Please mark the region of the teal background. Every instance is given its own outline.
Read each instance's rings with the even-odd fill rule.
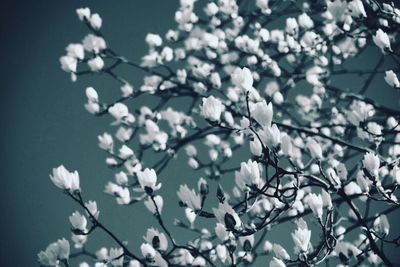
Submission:
[[[84,198],[97,200],[101,213],[101,220],[123,240],[128,240],[130,248],[137,252],[142,240],[142,236],[149,225],[156,225],[155,220],[141,204],[128,207],[117,206],[112,199],[102,193],[106,182],[113,179],[114,172],[104,165],[105,156],[97,147],[97,135],[109,129],[110,118],[96,118],[86,112],[83,105],[86,100],[84,88],[91,85],[98,89],[101,97],[112,99],[113,94],[119,94],[119,85],[110,79],[98,77],[80,77],[75,84],[70,81],[69,75],[60,70],[59,59],[68,43],[80,41],[88,31],[75,14],[76,7],[88,6],[103,17],[103,31],[111,47],[128,58],[138,61],[147,50],[144,40],[146,33],[151,32],[163,34],[170,28],[174,27],[174,13],[178,6],[178,0],[159,0],[79,1],[75,0],[61,1],[42,0],[32,1],[6,1],[0,2],[0,27],[1,67],[0,92],[1,96],[0,113],[2,124],[0,143],[1,150],[1,177],[2,191],[0,204],[2,212],[0,232],[0,266],[36,266],[36,253],[58,238],[70,238],[68,216],[78,207],[53,186],[48,177],[53,167],[63,164],[70,170],[79,170]],[[163,188],[161,192],[165,199],[164,214],[168,214],[165,221],[170,225],[174,217],[183,218],[183,211],[177,207],[176,189],[182,181],[192,185],[199,176],[190,177],[187,167],[175,162],[162,175]],[[378,79],[367,93],[375,99],[392,107],[398,107],[399,95]],[[122,73],[135,87],[139,87],[144,74],[130,69],[122,69]],[[89,248],[113,244],[108,238],[99,232],[88,242]],[[375,48],[357,66],[365,65],[367,69],[372,69],[380,52]],[[346,87],[351,87],[356,82],[343,76],[340,81]],[[190,237],[190,233],[179,231],[178,241]],[[281,233],[271,233],[271,240],[283,240]],[[290,239],[289,231],[285,232],[285,240]],[[178,233],[177,229],[170,226],[173,233]],[[145,103],[152,105],[151,100],[145,99]]]

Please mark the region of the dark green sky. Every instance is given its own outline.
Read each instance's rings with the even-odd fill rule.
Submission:
[[[109,218],[110,226],[122,234],[121,228],[127,228],[127,238],[141,237],[144,231],[145,222],[139,227],[135,227],[136,223],[132,220],[128,222],[125,215],[126,209],[115,208],[114,201],[101,193],[107,180],[112,179],[113,173],[107,169],[104,163],[105,156],[97,147],[97,135],[108,129],[110,119],[97,119],[87,113],[83,107],[85,99],[84,89],[95,79],[87,76],[74,84],[69,80],[69,75],[60,70],[58,58],[64,53],[65,46],[71,42],[79,42],[87,32],[86,27],[80,23],[75,14],[75,9],[82,6],[88,6],[103,16],[103,31],[115,49],[130,58],[137,60],[146,52],[144,37],[147,32],[164,32],[174,25],[173,17],[179,1],[152,0],[118,1],[53,1],[49,0],[29,1],[15,1],[7,0],[0,3],[1,98],[0,113],[2,124],[1,148],[1,166],[2,191],[0,205],[3,213],[0,230],[0,266],[35,266],[36,253],[49,243],[63,236],[70,237],[68,217],[77,207],[50,183],[48,176],[52,168],[62,163],[71,169],[79,170],[85,196],[98,199],[104,218],[113,207],[119,219]],[[98,87],[105,91],[119,91],[117,84],[109,80],[96,79]],[[142,81],[143,74],[133,72],[129,78],[135,86]],[[148,224],[153,219],[148,216]]]

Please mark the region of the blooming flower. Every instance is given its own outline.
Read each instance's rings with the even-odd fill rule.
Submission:
[[[187,185],[180,185],[179,192],[178,190],[177,194],[180,200],[184,203],[191,209],[195,211],[201,209],[201,196],[197,194],[194,190],[195,189],[190,190]]]
[[[248,68],[245,67],[241,69],[240,68],[236,68],[234,72],[232,73],[231,77],[232,83],[236,86],[245,90],[251,90],[253,86],[253,78],[251,72]]]
[[[80,211],[74,211],[70,217],[69,215],[69,220],[73,228],[73,229],[77,229],[82,231],[84,232],[86,231],[87,221],[86,217],[83,215],[78,212]]]
[[[154,195],[154,201],[156,205],[155,206],[151,198],[152,197],[148,197],[148,198],[145,202],[144,200],[144,204],[149,211],[154,214],[156,214],[157,210],[161,214],[164,202],[163,203],[163,199],[160,195],[156,195],[155,197]]]
[[[308,149],[310,152],[312,158],[315,158],[321,160],[323,157],[322,153],[322,149],[320,145],[315,139],[311,138],[309,138],[306,145]]]
[[[140,248],[141,250],[142,255],[147,259],[153,259],[155,257],[156,253],[155,249],[148,243],[143,243]]]
[[[50,175],[50,178],[55,185],[60,188],[65,190],[69,190],[70,192],[79,191],[80,191],[80,186],[79,175],[77,171],[71,172],[70,172],[62,165],[58,166],[60,167],[54,168],[53,169],[53,173],[54,174]]]
[[[389,70],[385,72],[385,76],[384,78],[387,83],[391,86],[397,88],[399,88],[400,86],[400,81],[399,81],[397,76],[394,72],[393,70]]]
[[[62,238],[64,239],[60,239],[55,242],[48,245],[45,251],[43,251],[39,252],[38,256],[38,260],[41,265],[46,266],[58,266],[58,260],[68,260],[70,252],[70,245],[69,243],[66,239]]]
[[[385,50],[390,50],[391,52],[391,46],[389,38],[387,34],[382,29],[378,29],[373,37],[372,37],[375,44],[377,46],[383,51],[381,52],[385,52]]]
[[[168,241],[164,233],[160,233],[159,231],[154,228],[149,228],[148,230],[147,228],[146,236],[143,237],[146,242],[153,245],[152,246],[153,248],[158,249],[162,251],[166,251],[168,247]]]
[[[321,195],[316,195],[315,193],[311,193],[308,197],[308,204],[310,208],[314,214],[317,218],[322,219],[323,209],[323,201]]]
[[[265,100],[261,101],[263,102],[259,102],[251,106],[251,116],[263,127],[267,127],[271,126],[272,119],[273,115],[273,110],[272,103],[267,104]]]
[[[94,57],[96,58],[91,59],[88,61],[88,65],[91,71],[96,72],[97,72],[103,69],[104,65],[104,62],[102,58],[98,56]]]
[[[162,184],[160,182],[157,186],[157,175],[154,169],[151,169],[147,168],[143,171],[141,171],[137,172],[138,181],[142,189],[147,192],[150,190],[149,194],[155,191],[160,189]]]
[[[380,165],[380,161],[378,156],[370,152],[367,152],[364,156],[363,160],[362,161],[364,168],[366,168],[370,173],[372,175],[376,177],[378,176],[379,167]]]
[[[307,225],[305,221],[301,218],[299,219],[300,223],[298,223],[298,227],[292,235],[292,238],[296,246],[299,250],[303,252],[307,252],[311,237],[311,230],[309,230]]]
[[[201,110],[201,114],[203,117],[212,121],[219,121],[222,112],[225,108],[221,101],[213,96],[209,96],[208,98],[203,98],[202,103]]]
[[[236,183],[241,189],[245,189],[247,184],[248,187],[249,186],[255,185],[254,186],[258,187],[261,181],[260,172],[258,164],[256,161],[251,161],[250,159],[246,162],[242,162],[240,166],[241,166],[239,172],[235,171],[235,179]]]
[[[239,216],[238,215],[229,204],[228,204],[226,200],[224,203],[219,203],[218,209],[214,208],[213,207],[213,212],[218,221],[222,224],[224,224],[227,230],[232,231],[233,229],[238,230],[241,226],[241,221]]]
[[[102,19],[99,14],[95,13],[90,16],[89,22],[92,28],[97,30],[101,28],[102,24]]]

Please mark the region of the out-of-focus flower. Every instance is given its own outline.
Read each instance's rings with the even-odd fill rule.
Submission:
[[[397,76],[394,72],[393,70],[389,70],[385,72],[385,76],[384,78],[387,83],[391,86],[397,88],[399,88],[400,86],[400,81],[399,81]]]
[[[76,58],[66,55],[68,56],[63,56],[60,58],[60,62],[62,70],[66,71],[67,72],[76,72],[77,70],[77,64],[78,62]]]
[[[124,252],[123,248],[110,248],[109,254],[109,258],[113,267],[122,267],[123,265],[124,259],[124,255],[123,257]]]
[[[96,56],[95,58],[91,59],[88,61],[88,65],[91,71],[96,72],[97,72],[103,69],[104,65],[104,61],[103,60],[100,56]]]
[[[60,188],[65,190],[69,190],[70,192],[79,191],[80,191],[80,186],[79,175],[77,171],[71,172],[70,172],[62,165],[58,166],[60,167],[54,168],[53,169],[53,173],[54,174],[50,175],[50,178],[55,185]]]
[[[99,14],[95,13],[90,16],[89,22],[92,28],[97,30],[101,28],[102,24],[102,19]]]
[[[89,217],[89,212],[94,218],[98,219],[99,213],[100,213],[97,207],[97,205],[96,201],[89,201],[85,203],[85,207],[90,211],[86,213]]]
[[[128,108],[125,104],[118,102],[116,103],[108,109],[109,114],[113,116],[118,122],[122,121],[124,118],[128,117],[129,113]]]
[[[281,245],[274,243],[272,249],[275,254],[277,258],[284,260],[289,260],[290,258],[289,254],[287,252]]]
[[[382,29],[378,29],[373,37],[373,40],[376,46],[377,46],[383,51],[381,52],[385,52],[385,50],[387,50],[391,51],[391,46],[389,38],[386,32],[385,33]]]
[[[157,47],[162,45],[162,41],[161,37],[157,34],[148,33],[146,36],[145,40],[147,44],[151,47]]]
[[[86,231],[87,221],[86,217],[83,215],[78,212],[80,211],[74,211],[70,217],[69,215],[69,220],[73,228],[73,229],[77,229],[82,231],[84,232]]]
[[[245,90],[251,90],[253,86],[253,77],[250,70],[248,68],[244,67],[243,69],[237,68],[235,70],[232,74],[231,77],[232,83],[236,86]]]
[[[219,121],[220,119],[221,114],[224,110],[225,108],[221,101],[213,96],[209,96],[208,98],[203,98],[203,102],[201,108],[201,115],[205,118],[212,121]]]
[[[378,156],[370,152],[367,152],[364,156],[363,160],[362,161],[364,168],[366,168],[370,173],[372,175],[376,177],[378,176],[379,167],[380,165],[380,161]]]
[[[45,251],[40,251],[38,255],[38,260],[41,265],[46,266],[59,266],[58,261],[59,260],[68,260],[70,252],[70,245],[68,241],[67,240],[63,238],[64,239],[60,239],[55,242],[48,245]]]
[[[322,149],[320,145],[315,139],[311,138],[309,138],[306,145],[308,149],[310,152],[312,158],[315,158],[321,160],[323,157],[322,153]]]
[[[373,225],[374,230],[378,233],[380,237],[384,237],[388,235],[389,233],[390,225],[386,215],[382,214],[374,220]]]
[[[108,151],[112,151],[113,147],[113,139],[111,135],[107,133],[103,133],[103,135],[99,135],[98,137],[99,145],[100,148]]]
[[[350,11],[352,16],[357,17],[367,17],[366,10],[365,12],[364,6],[361,0],[353,0],[348,3],[348,7]]]
[[[269,264],[269,267],[286,267],[285,263],[282,260],[275,257],[273,257]]]
[[[317,218],[322,219],[323,211],[323,201],[321,195],[316,195],[315,193],[311,193],[308,197],[308,203],[307,203],[314,214]]]
[[[82,21],[85,19],[88,20],[90,18],[91,12],[89,8],[87,7],[83,8],[80,8],[76,9],[76,13],[77,13],[79,19]]]
[[[156,254],[156,250],[148,243],[143,243],[140,248],[141,250],[142,255],[147,259],[152,259],[154,258]]]

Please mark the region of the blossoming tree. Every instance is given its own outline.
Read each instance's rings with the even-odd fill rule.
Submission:
[[[179,10],[175,12],[176,29],[170,30],[163,36],[148,33],[145,40],[150,50],[137,64],[116,52],[101,31],[102,18],[88,8],[77,9],[78,18],[90,29],[82,42],[69,44],[60,60],[62,69],[70,74],[72,81],[90,74],[105,75],[116,81],[120,97],[110,103],[104,103],[94,87],[86,87],[87,111],[98,117],[112,117],[111,129],[98,136],[99,147],[107,153],[106,164],[115,171],[115,177],[105,185],[105,193],[111,195],[119,205],[144,205],[154,219],[154,225],[144,230],[144,240],[127,243],[102,222],[99,203],[87,199],[81,189],[79,173],[60,166],[53,169],[50,180],[76,203],[78,208],[69,218],[72,231],[71,242],[64,238],[52,243],[37,255],[41,266],[70,266],[71,258],[87,257],[78,266],[237,266],[258,263],[262,266],[313,266],[328,263],[338,266],[367,266],[374,265],[395,266],[396,255],[388,255],[387,248],[400,246],[399,229],[389,231],[391,218],[399,211],[400,157],[400,112],[366,96],[373,79],[381,80],[382,93],[395,95],[400,86],[396,73],[400,71],[399,37],[400,11],[391,1],[359,0],[311,1],[225,0],[205,1],[181,0]],[[174,161],[186,161],[192,170],[192,179],[198,180],[196,188],[190,188],[183,179],[174,200],[181,208],[182,218],[172,222],[163,212],[164,198],[159,189],[168,185],[161,173]],[[126,65],[144,72],[143,84],[136,87],[119,74],[119,67]],[[85,246],[90,240],[89,236],[96,231],[104,231],[111,241],[96,251],[88,251]],[[182,242],[172,235],[171,227],[193,232],[196,238]],[[268,233],[275,228],[290,239],[291,243],[269,238]],[[381,54],[377,63],[367,59],[371,50]],[[357,80],[352,88],[343,87],[342,78]],[[287,231],[281,225],[292,220],[293,230]],[[152,99],[147,107],[140,104],[145,95]],[[358,62],[355,66],[347,63],[351,60]],[[204,221],[213,227],[202,227]]]

